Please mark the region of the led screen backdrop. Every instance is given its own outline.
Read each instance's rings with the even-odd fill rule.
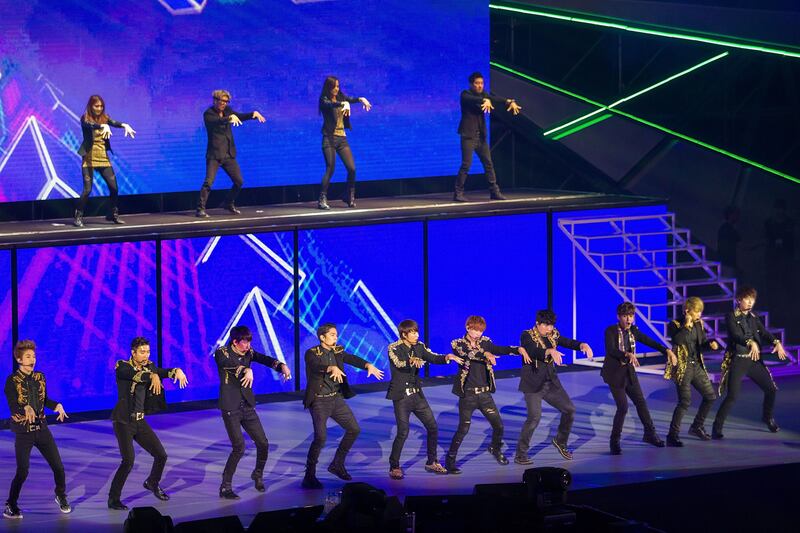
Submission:
[[[157,361],[156,338],[157,310],[156,306],[155,243],[151,241],[105,244],[18,250],[19,338],[32,339],[37,343],[37,368],[47,375],[48,396],[63,403],[67,413],[112,408],[117,396],[114,371],[116,360],[130,358],[130,343],[133,337],[144,336],[151,340],[152,359]],[[166,385],[169,399],[173,387],[171,381]]]
[[[293,241],[291,233],[265,233],[162,241],[162,272],[163,366],[184,368],[190,386],[170,394],[173,401],[218,398],[219,379],[213,355],[216,346],[227,344],[229,329],[236,325],[247,325],[253,333],[253,349],[287,363],[294,374],[294,315],[291,307],[293,295]],[[278,374],[260,364],[254,364],[254,392],[258,394],[294,390],[293,382],[282,383]]]
[[[519,345],[521,331],[533,325],[536,310],[547,306],[547,270],[546,215],[542,214],[433,221],[429,222],[429,292],[430,336],[431,350],[447,354],[451,340],[464,334],[466,317],[473,314],[484,316],[487,321],[486,335],[499,345]],[[498,359],[497,369],[519,368],[522,362],[518,356],[505,356]],[[430,365],[431,375],[453,374],[456,370],[455,363],[446,366]]]
[[[122,194],[199,190],[204,174],[205,134],[201,114],[211,103],[211,90],[224,87],[232,93],[232,108],[243,111],[258,110],[267,117],[266,125],[251,121],[234,130],[246,187],[314,183],[320,180],[323,169],[317,102],[325,75],[337,75],[346,94],[368,97],[375,108],[369,113],[354,105],[353,130],[347,134],[355,155],[359,180],[452,175],[459,165],[457,125],[459,115],[458,96],[472,70],[488,71],[488,5],[482,1],[406,0],[202,0],[33,0],[0,5],[0,185],[0,202],[77,196],[81,188],[80,161],[75,151],[81,140],[79,118],[91,93],[103,95],[110,117],[129,123],[139,132],[133,141],[115,129],[112,158]],[[101,179],[95,181],[96,192],[107,192]],[[220,186],[227,185],[227,178],[220,176]],[[344,178],[340,169],[333,180]]]
[[[6,376],[10,374],[12,369],[12,354],[11,293],[11,252],[6,250],[0,251],[0,355],[0,375],[5,383]],[[9,416],[8,407],[6,401],[0,401],[0,419],[5,418]]]
[[[403,319],[410,318],[423,322],[423,282],[422,223],[393,224],[303,231],[299,233],[301,348],[301,386],[305,388],[305,365],[302,357],[307,349],[318,344],[315,328],[329,321],[337,325],[339,340],[346,350],[365,359],[386,373],[385,379],[389,378],[387,345],[397,339],[396,325]],[[351,383],[374,382],[365,372],[349,367],[345,370]]]

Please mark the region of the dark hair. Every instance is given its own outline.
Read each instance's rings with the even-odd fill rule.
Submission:
[[[106,113],[106,106],[102,96],[94,94],[96,95],[91,95],[87,103],[83,117],[84,121],[100,124],[104,124],[108,123],[108,116]],[[98,102],[102,103],[103,110],[99,117],[95,117],[91,106]]]
[[[147,338],[141,337],[136,337],[132,339],[131,344],[131,351],[136,351],[139,347],[144,346],[149,346],[150,344],[149,340]]]
[[[336,329],[336,325],[332,323],[325,323],[323,324],[317,328],[317,336],[318,338],[323,336],[327,334],[331,329]]]
[[[555,325],[556,321],[556,314],[551,310],[547,309],[543,309],[536,312],[536,322],[542,324],[551,325]]]
[[[321,113],[322,109],[321,105],[323,98],[331,98],[331,93],[337,82],[339,81],[337,77],[331,75],[326,77],[324,82],[320,96],[320,103],[319,110]]]
[[[419,332],[419,327],[417,322],[411,319],[407,319],[402,321],[398,324],[398,334],[401,339],[406,335],[411,332]]]
[[[230,333],[230,337],[232,341],[237,342],[244,340],[248,341],[252,341],[253,336],[251,331],[248,327],[243,325],[239,325],[231,328]]]
[[[617,315],[620,316],[632,315],[635,314],[636,307],[633,303],[629,302],[624,302],[619,304],[617,308]]]
[[[468,330],[471,327],[485,331],[487,324],[485,319],[481,316],[476,315],[472,315],[467,317],[465,324],[465,326]]]
[[[472,73],[471,73],[468,78],[470,84],[472,84],[475,80],[479,78],[483,79],[484,77],[480,72],[476,71]]]
[[[30,350],[36,351],[36,346],[34,340],[19,340],[14,347],[14,356],[16,360],[20,360],[24,352]]]
[[[738,301],[748,297],[752,297],[753,299],[757,299],[757,291],[754,287],[746,285],[738,286],[735,297]]]

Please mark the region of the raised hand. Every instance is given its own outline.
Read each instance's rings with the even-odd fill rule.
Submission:
[[[524,364],[532,364],[532,360],[524,347],[519,347],[518,351],[522,358]]]
[[[625,354],[630,364],[635,367],[639,367],[640,365],[638,359],[634,353],[629,353]]]
[[[481,104],[481,108],[484,113],[490,113],[494,108],[489,98],[484,98]]]
[[[368,364],[366,368],[367,372],[369,376],[372,376],[379,380],[382,380],[384,375],[383,371],[382,371],[373,365],[372,364]]]
[[[360,97],[359,100],[362,104],[365,111],[370,111],[372,106],[370,102],[364,97]]]
[[[62,422],[65,418],[69,418],[64,409],[61,403],[60,403],[58,404],[57,404],[54,410],[58,414],[57,421]]]
[[[101,132],[101,138],[104,139],[108,139],[112,136],[112,132],[109,125],[107,124],[102,124],[100,128]]]
[[[163,387],[160,377],[155,373],[151,373],[149,390],[154,394],[157,395],[161,394]]]
[[[292,379],[292,376],[291,371],[287,365],[283,363],[281,370],[281,378],[283,382],[285,382]]]
[[[229,120],[229,122],[233,125],[231,126],[237,127],[241,125],[242,123],[241,119],[236,115],[235,114],[231,114]]]
[[[463,365],[463,359],[455,355],[451,354],[447,354],[445,357],[446,362],[448,363],[452,361],[454,361],[459,365]]]
[[[514,115],[518,115],[522,107],[517,104],[514,100],[510,100],[508,103],[507,112],[511,112]]]
[[[330,374],[332,380],[337,383],[342,383],[346,375],[338,366],[332,365],[328,367],[328,371]]]
[[[176,368],[174,376],[173,383],[179,383],[179,388],[183,389],[187,386],[188,380],[184,372],[180,368]]]
[[[248,388],[252,388],[253,378],[253,373],[252,368],[245,368],[242,377],[240,381],[243,387]]]
[[[266,120],[266,118],[257,111],[254,111],[252,114],[254,119],[258,120],[259,123],[264,123]]]
[[[122,126],[124,130],[124,136],[128,136],[132,138],[135,138],[136,131],[128,124],[123,122]]]
[[[342,103],[343,116],[349,116],[351,112],[351,108],[350,103],[346,101]]]
[[[25,422],[30,423],[34,423],[36,420],[36,414],[32,407],[28,405],[27,404],[24,408],[24,418]]]
[[[582,352],[586,355],[588,359],[592,359],[593,357],[593,351],[590,346],[586,343],[581,343],[579,347],[580,351]]]

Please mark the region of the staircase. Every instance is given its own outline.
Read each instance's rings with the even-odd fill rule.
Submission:
[[[561,218],[558,222],[559,229],[567,236],[575,250],[587,259],[590,263],[624,300],[634,302],[638,320],[647,324],[663,344],[671,345],[666,333],[670,321],[682,316],[682,303],[690,296],[700,296],[705,304],[703,320],[709,336],[719,341],[723,350],[706,356],[712,380],[719,380],[718,371],[724,352],[726,333],[724,318],[733,305],[737,280],[723,275],[720,263],[706,259],[706,246],[693,242],[690,229],[676,227],[674,212],[649,215]],[[786,362],[779,362],[776,356],[764,353],[766,362],[774,375],[800,374],[800,346],[788,346],[783,343],[788,357]],[[770,324],[768,312],[760,315],[767,329],[784,342],[785,331]],[[643,364],[636,370],[645,373],[663,373],[664,363],[653,365]],[[598,364],[579,359],[580,364]]]

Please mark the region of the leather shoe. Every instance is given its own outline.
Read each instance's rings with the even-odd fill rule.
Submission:
[[[445,467],[448,473],[454,475],[458,475],[462,473],[462,469],[458,468],[455,461],[455,457],[452,458],[448,457],[445,461]]]
[[[341,479],[347,481],[351,481],[352,477],[347,471],[344,464],[337,464],[331,463],[328,467],[328,471]]]
[[[721,432],[714,430],[712,430],[712,432],[711,436],[713,440],[720,440],[724,439],[724,434]]]
[[[699,426],[693,426],[689,429],[688,433],[697,437],[701,440],[706,441],[711,440],[711,436],[707,433],[703,427]]]
[[[209,216],[205,209],[201,208],[197,208],[195,216],[198,218],[209,218]]]
[[[490,200],[507,200],[507,197],[504,195],[498,190],[490,192]]]
[[[552,439],[552,443],[564,459],[571,460],[573,456],[572,452],[568,449],[566,443],[563,444],[558,442],[556,439]]]
[[[524,465],[528,465],[533,464],[534,461],[529,457],[527,456],[528,455],[524,456],[515,455],[514,460],[516,464]]]
[[[767,426],[770,432],[775,433],[777,433],[780,429],[780,428],[777,424],[774,418],[764,418],[763,420]]]
[[[251,478],[255,483],[255,489],[260,492],[265,492],[265,486],[263,480],[262,474],[255,472],[251,474]]]
[[[221,486],[219,490],[219,494],[220,498],[231,500],[237,500],[241,498],[233,491],[231,487]]]
[[[658,437],[658,435],[654,433],[646,433],[641,440],[644,442],[650,444],[656,447],[664,447],[665,445],[664,441]]]
[[[666,440],[666,445],[670,447],[683,447],[684,445],[683,443],[677,435],[674,435],[668,434]]]
[[[621,455],[622,451],[620,441],[619,439],[611,439],[610,442],[610,451],[611,455]]]
[[[145,481],[142,486],[147,490],[151,491],[158,499],[163,501],[167,501],[171,498],[161,488],[158,483],[152,483]]]
[[[301,487],[305,489],[311,489],[315,490],[324,488],[322,484],[314,474],[310,474],[307,472],[302,480]]]
[[[233,204],[228,204],[224,206],[224,209],[228,211],[233,214],[237,215],[241,213],[241,211]]]
[[[500,465],[508,465],[509,461],[499,448],[494,448],[496,447],[489,446],[488,451],[496,460]]]
[[[108,501],[108,507],[109,509],[118,510],[128,510],[128,507],[125,505],[118,499],[109,498]]]
[[[455,192],[454,195],[453,200],[456,202],[468,202],[468,200],[465,196],[463,192]]]

